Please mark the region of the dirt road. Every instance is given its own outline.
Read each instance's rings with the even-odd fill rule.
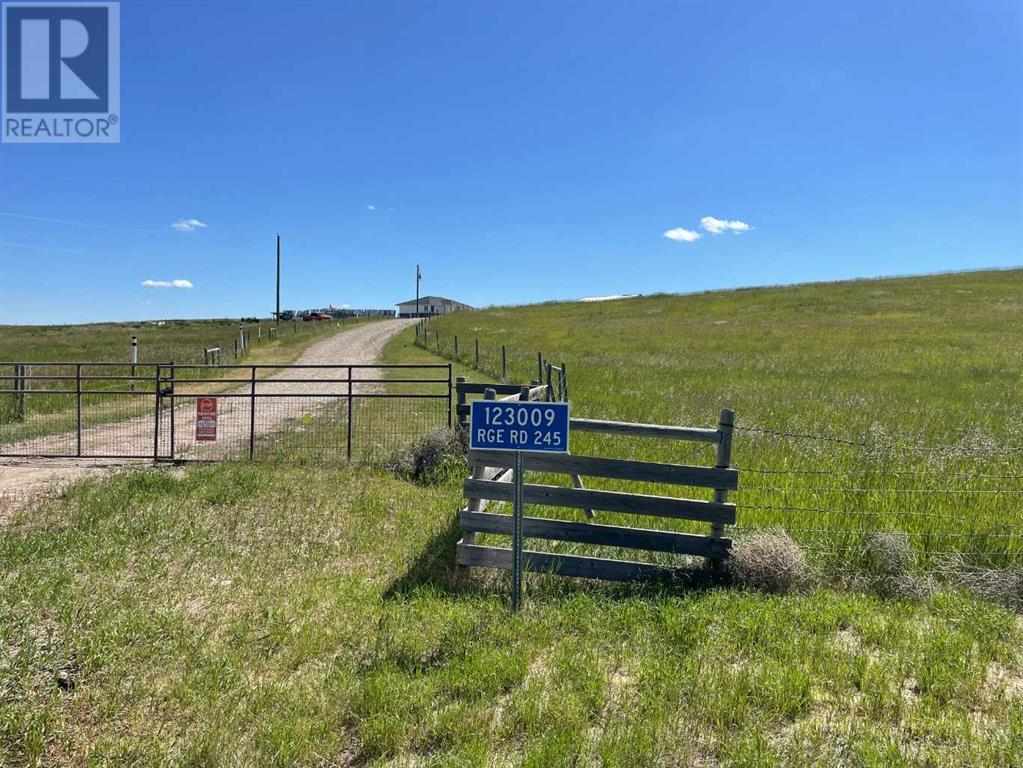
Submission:
[[[0,458],[0,521],[14,507],[28,502],[34,497],[85,478],[93,478],[123,469],[144,467],[152,463],[150,459],[24,459]],[[310,347],[295,362],[299,364],[366,364],[376,362],[385,343],[415,320],[388,320],[372,323],[339,333]],[[95,454],[129,452],[151,452],[153,415],[83,429],[82,442],[86,452]],[[343,377],[344,371],[328,369],[306,369],[300,373],[285,371],[260,383],[258,391],[294,394],[347,391],[345,385],[315,383],[319,380]],[[66,433],[37,438],[4,446],[4,452],[40,454],[64,452],[74,438]],[[309,405],[301,398],[282,398],[279,402],[286,405],[261,414],[255,426],[260,435],[278,430],[284,421],[294,418],[297,410]],[[174,410],[178,436],[194,435],[195,427],[195,402],[188,398]],[[249,400],[244,398],[221,398],[220,420],[229,425],[234,417],[237,422],[249,408]],[[225,432],[218,448],[223,453],[249,437],[246,432]],[[190,440],[176,440],[176,456],[195,457],[195,443]],[[315,380],[305,383],[274,382],[280,379],[301,378]],[[370,368],[359,372],[361,378],[377,378]]]

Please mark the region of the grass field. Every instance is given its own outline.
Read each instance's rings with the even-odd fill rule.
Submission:
[[[506,575],[480,571],[460,575],[453,564],[460,482],[422,488],[380,471],[284,461],[274,465],[235,463],[133,474],[80,486],[18,514],[0,533],[0,766],[664,766],[953,766],[988,768],[1023,765],[1023,617],[950,587],[916,599],[882,599],[866,591],[826,587],[779,596],[732,588],[617,586],[537,576],[527,579],[527,600],[519,615],[508,611]],[[455,315],[435,327],[501,342],[518,335],[516,378],[530,378],[530,353],[541,347],[570,364],[574,408],[585,415],[711,425],[720,406],[734,405],[745,425],[806,428],[805,413],[821,402],[835,434],[863,435],[909,406],[904,443],[944,449],[909,464],[946,491],[952,466],[991,474],[989,454],[947,455],[948,445],[973,446],[970,427],[988,397],[1001,404],[1003,419],[981,421],[995,446],[1004,447],[1019,435],[1019,380],[1000,372],[1019,361],[1018,328],[974,316],[973,301],[939,304],[945,323],[925,319],[943,289],[974,291],[995,318],[998,304],[1019,306],[1019,272],[891,282],[750,292],[757,304],[776,308],[749,322],[751,340],[732,330],[731,343],[704,349],[705,367],[691,373],[678,348],[701,343],[693,328],[740,314],[745,294],[660,298],[585,307],[558,305]],[[870,451],[748,435],[737,439],[737,463],[787,468],[816,465],[880,482],[891,468]],[[889,311],[910,316],[907,325],[840,318],[856,299],[803,315],[786,294],[817,296],[804,307],[870,289],[894,294]],[[977,338],[962,360],[944,360],[936,334],[960,315]],[[909,525],[930,502],[961,516],[974,510],[895,493],[917,507],[881,506],[881,523]],[[406,332],[387,345],[383,362],[432,362]],[[649,456],[648,445],[613,442],[573,447]],[[983,515],[1020,515],[1015,497],[1003,491]],[[587,349],[546,340],[547,317]],[[739,520],[756,513],[758,525],[786,519],[770,510],[748,510],[742,496]],[[814,330],[815,320],[845,329],[841,344]],[[691,327],[688,333],[658,332],[643,319],[661,315],[664,329]],[[837,373],[833,393],[813,361]],[[504,335],[497,325],[519,316],[529,319]],[[985,558],[1004,563],[1010,553],[990,547]],[[885,361],[872,376],[859,370],[870,359]],[[903,347],[905,360],[895,365],[888,344]],[[804,494],[809,478],[783,475]],[[647,338],[633,350],[622,329]],[[932,368],[947,371],[947,388],[935,382]],[[1019,475],[1017,457],[996,470]],[[626,373],[607,372],[609,361],[620,361]],[[923,292],[910,312],[905,295]],[[897,387],[905,379],[920,401]],[[483,377],[458,364],[454,373]]]
[[[741,468],[739,527],[746,529],[782,525],[824,559],[855,560],[865,530],[905,530],[924,559],[935,563],[955,552],[973,564],[999,566],[1020,561],[1023,545],[1023,269],[673,296],[655,296],[601,303],[550,304],[459,313],[431,321],[430,345],[451,358],[456,334],[463,362],[474,362],[474,339],[480,339],[482,368],[499,371],[499,345],[507,345],[510,379],[523,382],[536,377],[536,351],[568,366],[574,414],[599,418],[714,427],[721,408],[734,408],[738,416],[732,463]],[[652,441],[594,438],[581,434],[574,438],[573,451],[712,464],[713,456],[705,447],[665,456],[666,445]]]
[[[203,348],[221,346],[224,364],[233,362],[234,342],[240,337],[238,320],[217,319],[213,320],[169,320],[161,322],[111,323],[72,325],[9,326],[0,325],[0,362],[129,361],[131,335],[138,337],[139,363],[174,362],[181,364],[203,363]],[[280,324],[278,341],[281,346],[303,344],[312,336],[326,333],[336,325],[332,322],[289,322]],[[268,341],[271,320],[264,320],[260,323],[244,323],[251,350],[258,349],[256,327],[261,324],[263,341]]]

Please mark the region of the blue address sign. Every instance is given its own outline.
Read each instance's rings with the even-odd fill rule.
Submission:
[[[530,451],[569,452],[569,403],[518,401],[498,401],[478,400],[471,403],[470,438],[470,449]]]

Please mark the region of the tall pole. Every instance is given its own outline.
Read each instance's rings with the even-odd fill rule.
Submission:
[[[281,258],[281,238],[278,232],[277,237],[277,249],[276,272],[276,301],[275,322],[280,322],[280,280]]]
[[[421,272],[420,267],[417,263],[416,272],[417,270],[416,281],[416,317],[419,318],[420,316],[420,290]]]

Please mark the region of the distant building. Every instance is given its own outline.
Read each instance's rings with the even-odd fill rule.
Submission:
[[[474,309],[471,306],[448,298],[436,296],[424,296],[419,298],[417,311],[417,303],[414,299],[397,304],[398,310],[398,317],[403,318],[426,317],[449,314],[454,311]]]

